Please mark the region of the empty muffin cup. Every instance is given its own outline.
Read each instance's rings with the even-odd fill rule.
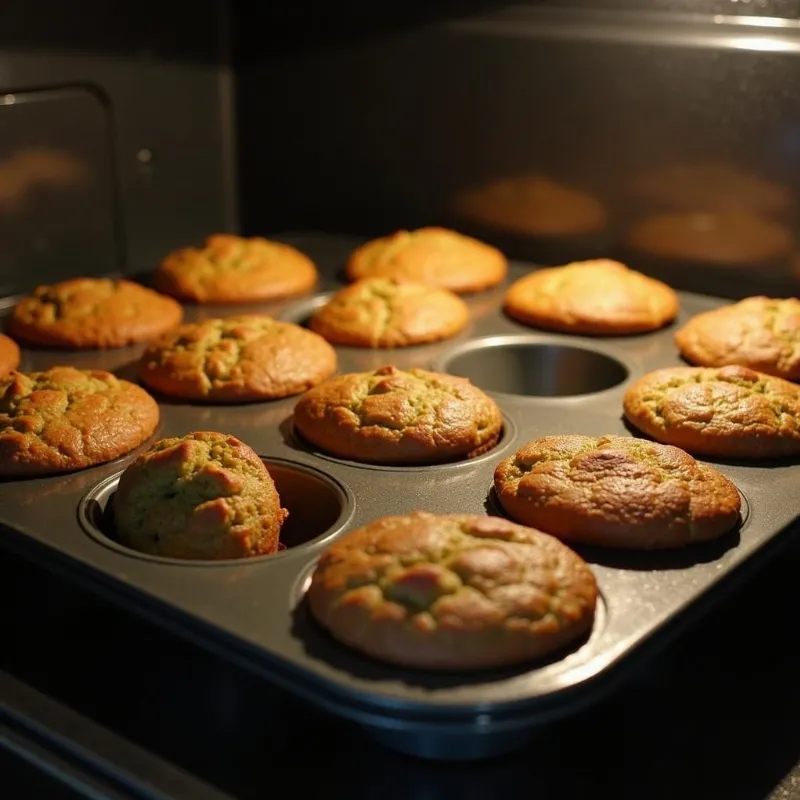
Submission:
[[[486,391],[521,396],[550,397],[565,397],[592,394],[610,389],[624,382],[629,377],[629,370],[620,360],[596,350],[527,337],[499,336],[475,340],[452,350],[434,366],[439,371],[470,379],[472,383]]]
[[[280,495],[281,506],[290,512],[281,529],[278,553],[238,559],[212,560],[195,560],[171,558],[141,553],[123,545],[117,540],[113,516],[113,500],[122,472],[109,476],[84,496],[78,507],[79,522],[88,535],[101,544],[128,555],[155,562],[193,566],[219,566],[248,564],[277,558],[297,548],[320,544],[329,540],[344,529],[353,515],[354,503],[352,493],[342,484],[315,468],[279,458],[262,458]]]

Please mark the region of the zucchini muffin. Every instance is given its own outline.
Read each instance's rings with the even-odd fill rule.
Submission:
[[[496,248],[451,230],[438,227],[426,227],[414,231],[400,230],[388,236],[367,242],[355,250],[347,260],[346,273],[351,281],[369,277],[404,278],[461,293],[478,292],[497,285],[505,279],[508,269],[506,257]]]
[[[258,315],[239,315],[226,318],[214,318],[182,325],[149,346],[140,360],[140,379],[151,388],[170,397],[214,403],[233,403],[275,399],[300,394],[335,373],[337,364],[335,351],[322,337],[297,325]]]
[[[737,303],[696,315],[687,322],[675,335],[675,342],[682,356],[693,365],[712,367],[740,365],[768,374],[791,380],[800,380],[800,298],[775,299],[759,296],[747,298]]]
[[[498,518],[466,515],[440,515],[418,512],[410,515],[380,518],[339,538],[321,557],[306,595],[313,617],[340,642],[377,659],[407,667],[435,670],[470,670],[508,666],[543,657],[578,642],[592,628],[598,593],[594,574],[583,560],[554,537]]]
[[[507,290],[504,306],[509,316],[524,324],[543,329],[570,333],[603,336],[643,333],[659,329],[674,319],[679,309],[678,295],[666,284],[630,269],[621,263],[605,258],[538,270],[515,281]]]
[[[217,303],[255,303],[281,299],[305,293],[313,288],[318,279],[317,268],[310,259],[294,247],[259,237],[246,238],[228,234],[217,234],[207,238],[203,246],[182,248],[166,256],[155,271],[154,280],[156,288],[185,302],[198,304]]]
[[[14,340],[0,333],[0,378],[4,377],[13,370],[19,367],[21,355],[19,347]]]
[[[401,370],[393,366],[385,366],[375,371],[335,376],[306,393],[294,408],[294,428],[306,441],[333,456],[360,462],[389,465],[411,465],[434,464],[473,458],[493,448],[502,434],[502,416],[495,402],[466,379],[417,369]]]
[[[624,414],[631,424],[655,440],[680,447],[693,454],[747,460],[800,456],[800,386],[738,365],[719,368],[683,367],[661,369],[647,374],[630,386],[624,397]]]
[[[159,407],[145,390],[106,371],[56,367],[47,371],[26,373],[14,372],[0,380],[0,477],[35,476],[70,472],[111,461],[127,454],[142,444],[154,433],[159,421]]]
[[[734,528],[739,519],[741,501],[736,487],[716,469],[702,464],[679,448],[627,437],[611,436],[554,435],[542,437],[525,445],[513,456],[498,464],[494,476],[495,491],[503,508],[516,521],[538,528],[563,540],[631,549],[654,549],[673,548],[722,536]]]
[[[464,301],[448,290],[401,278],[365,278],[338,291],[327,304],[316,312],[310,320],[310,328],[334,344],[366,348],[392,348],[424,344],[453,337],[465,328],[469,320],[469,309]]]
[[[149,450],[135,459],[122,475],[113,502],[113,514],[118,541],[136,551],[158,556],[192,560],[227,560],[271,554],[278,550],[280,529],[288,513],[281,505],[274,483],[263,462],[250,447],[233,436],[216,432],[192,432],[184,436],[159,440]]]
[[[116,348],[152,340],[180,323],[183,315],[182,307],[174,300],[129,280],[102,278],[77,278],[50,285],[38,287],[32,295],[21,300],[13,309],[7,321],[8,332],[17,339],[40,346],[69,349],[93,349]]]

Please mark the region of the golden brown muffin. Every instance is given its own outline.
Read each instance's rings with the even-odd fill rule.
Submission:
[[[38,287],[33,294],[17,303],[7,321],[8,332],[18,339],[42,346],[70,349],[116,348],[153,339],[180,323],[183,312],[181,306],[174,300],[131,281],[102,278],[78,278],[50,285]]]
[[[307,392],[294,408],[294,427],[306,441],[332,455],[360,462],[391,465],[412,464],[432,464],[472,458],[493,448],[499,440],[502,429],[502,416],[495,402],[466,379],[417,369],[401,370],[390,365],[371,372],[343,374],[332,378]]]
[[[722,212],[741,211],[769,215],[785,212],[793,203],[792,195],[785,187],[729,164],[711,161],[683,164],[676,164],[645,171],[634,178],[630,187],[632,195],[639,200],[668,209],[681,211]]]
[[[159,406],[144,390],[105,371],[56,367],[47,371],[27,373],[13,372],[0,382],[0,476],[21,477],[69,472],[111,461],[128,453],[143,443],[154,433],[159,421]]]
[[[258,315],[238,315],[227,318],[214,318],[182,325],[149,346],[140,360],[140,379],[150,387],[171,397],[217,403],[242,402],[275,399],[301,393],[335,373],[337,364],[335,351],[323,338],[294,324]]]
[[[312,615],[339,641],[374,658],[408,667],[438,670],[470,670],[507,666],[546,656],[577,641],[592,628],[598,592],[595,578],[589,566],[565,545],[545,534],[499,518],[464,515],[438,515],[419,513],[378,519],[339,538],[322,556],[313,575],[307,596]]]
[[[624,396],[624,413],[629,422],[648,436],[660,442],[680,447],[693,454],[751,460],[800,455],[800,387],[777,377],[769,376],[741,366],[726,366],[721,368],[681,367],[660,369],[647,374],[629,388]]]
[[[537,176],[527,177],[500,179],[467,191],[456,199],[456,207],[459,212],[483,226],[494,229],[520,235],[540,237],[570,237],[595,233],[606,227],[607,216],[603,205],[593,196],[546,178]]]
[[[629,233],[629,243],[635,250],[648,255],[673,261],[700,262],[711,265],[738,267],[773,262],[788,257],[793,247],[793,239],[790,231],[778,223],[744,212],[696,213],[666,213],[649,217],[632,227]]]
[[[469,308],[463,300],[448,290],[400,278],[365,278],[338,291],[329,302],[313,315],[310,322],[311,329],[334,344],[368,348],[390,348],[424,344],[453,337],[465,328],[469,320]]]
[[[113,504],[116,533],[120,543],[141,552],[164,557],[194,560],[222,560],[272,554],[278,549],[280,529],[288,513],[281,505],[274,483],[263,462],[250,447],[233,436],[216,432],[193,432],[183,436],[159,440],[145,453],[137,457],[121,476]]]
[[[21,356],[19,347],[13,340],[6,336],[0,334],[0,378],[4,377],[10,372],[18,368]]]
[[[494,476],[495,491],[504,509],[518,522],[538,528],[563,540],[630,549],[655,549],[674,548],[719,537],[730,531],[738,523],[741,501],[735,486],[717,470],[702,464],[678,448],[632,438],[608,435],[598,438],[579,435],[558,435],[539,438],[527,444],[497,466]]]
[[[412,231],[400,230],[389,236],[370,241],[357,248],[349,257],[346,269],[348,278],[353,281],[369,277],[404,278],[461,293],[477,292],[501,283],[507,275],[508,265],[505,256],[497,249],[470,237],[440,227],[428,227]]]
[[[648,332],[662,327],[676,317],[679,305],[676,293],[665,284],[635,271],[616,261],[601,259],[538,270],[520,278],[509,287],[504,302],[505,312],[522,323],[544,329],[590,335],[620,335]]]
[[[258,237],[247,238],[226,234],[217,234],[207,238],[201,248],[187,247],[169,254],[158,267],[154,276],[154,283],[158,289],[183,301],[200,304],[209,303],[254,303],[280,299],[305,293],[313,288],[318,279],[317,269],[311,260],[297,249],[285,244]]]
[[[698,366],[715,367],[730,365],[739,365],[790,380],[800,380],[800,298],[775,299],[759,296],[745,299],[735,304],[699,314],[690,319],[675,335],[676,345],[685,359]]]

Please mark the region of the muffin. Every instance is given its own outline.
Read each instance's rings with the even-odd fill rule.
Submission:
[[[159,421],[159,406],[144,390],[105,371],[56,367],[46,371],[26,373],[12,372],[0,382],[0,477],[27,477],[70,472],[111,461],[127,454],[142,444],[154,433]]]
[[[563,540],[630,549],[654,549],[673,548],[722,536],[738,523],[740,511],[740,497],[734,485],[717,470],[701,464],[679,448],[627,437],[605,436],[598,438],[579,435],[554,435],[533,440],[497,466],[494,476],[495,492],[503,508],[515,521],[538,528]]]
[[[795,456],[800,455],[800,387],[782,379],[739,366],[726,366],[721,368],[681,367],[660,369],[645,375],[628,389],[624,397],[624,415],[633,426],[657,441],[679,447],[697,455],[752,460]]]
[[[462,193],[456,200],[455,207],[464,216],[487,228],[517,235],[539,237],[571,237],[597,233],[606,227],[607,217],[604,207],[595,197],[547,178],[536,176],[500,179]]]
[[[424,283],[459,293],[477,292],[497,285],[505,279],[508,269],[507,259],[499,250],[470,237],[440,227],[428,227],[412,231],[400,230],[389,236],[370,241],[357,248],[349,257],[346,268],[347,277],[352,281],[370,277],[401,278]]]
[[[508,666],[547,656],[580,640],[592,628],[598,592],[595,579],[588,565],[566,546],[546,534],[498,518],[466,515],[436,515],[422,512],[378,519],[341,537],[321,556],[306,596],[313,617],[341,643],[377,659],[406,667],[434,670],[472,670]]]
[[[230,403],[277,399],[301,393],[330,376],[336,371],[336,352],[322,337],[297,325],[258,315],[239,315],[226,318],[215,318],[183,325],[162,337],[147,348],[140,361],[140,378],[148,387],[173,398],[214,403]]]
[[[679,211],[726,212],[744,211],[757,214],[772,215],[785,213],[793,204],[792,194],[784,187],[733,165],[720,162],[709,161],[669,165],[645,171],[634,177],[630,186],[631,195],[638,200],[666,209]]]
[[[665,284],[635,271],[616,261],[602,259],[537,270],[519,279],[510,286],[505,296],[504,307],[507,314],[524,324],[539,328],[570,333],[604,336],[642,333],[659,329],[675,318],[679,305],[676,293]]]
[[[20,363],[21,354],[18,346],[15,341],[6,336],[0,334],[0,378],[4,377],[13,370],[17,369]]]
[[[742,267],[769,264],[786,259],[793,249],[793,240],[790,230],[777,223],[747,212],[731,211],[717,213],[703,212],[658,214],[645,219],[633,226],[629,233],[629,245],[637,252],[669,261],[700,263],[712,266]]]
[[[121,476],[113,502],[114,525],[119,542],[137,551],[157,556],[191,560],[227,560],[272,554],[278,549],[280,529],[288,513],[281,505],[274,483],[263,462],[250,447],[231,435],[200,431],[158,441],[145,453],[136,458]]]
[[[50,285],[38,287],[33,293],[16,304],[7,321],[7,331],[17,339],[40,346],[68,349],[92,349],[115,348],[152,340],[180,323],[183,312],[181,306],[174,300],[128,280],[103,278],[77,278]]]
[[[339,290],[327,304],[316,312],[310,320],[310,328],[334,344],[365,348],[392,348],[424,344],[453,337],[465,328],[469,320],[469,310],[465,302],[448,290],[400,278],[365,278]]]
[[[255,303],[276,300],[305,293],[313,288],[318,279],[317,269],[309,258],[292,246],[258,237],[247,238],[226,234],[217,234],[207,238],[202,247],[187,247],[169,254],[159,265],[153,278],[156,288],[185,302],[200,304],[217,303]]]
[[[360,462],[390,465],[434,464],[473,458],[493,448],[499,440],[502,430],[502,416],[495,402],[466,379],[417,369],[401,370],[390,365],[374,371],[335,376],[307,392],[295,405],[293,421],[295,429],[306,441],[333,456]]]
[[[789,380],[800,380],[800,300],[796,298],[777,299],[759,296],[747,298],[737,303],[693,316],[675,335],[675,342],[682,356],[693,365],[712,367],[739,365]]]

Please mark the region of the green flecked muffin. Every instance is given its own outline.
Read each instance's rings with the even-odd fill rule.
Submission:
[[[113,511],[118,541],[132,549],[153,555],[183,559],[216,560],[243,558],[274,553],[278,548],[280,529],[289,512],[280,507],[280,500],[273,481],[263,462],[251,448],[233,436],[216,432],[193,432],[184,436],[160,440],[131,464],[121,476],[113,504]]]

